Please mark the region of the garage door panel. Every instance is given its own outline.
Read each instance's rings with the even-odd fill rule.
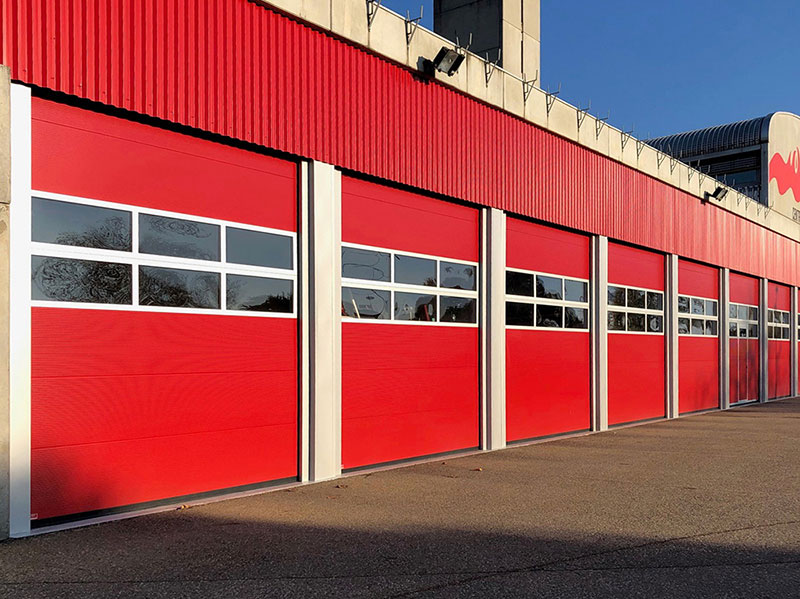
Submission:
[[[290,162],[109,116],[33,97],[32,148],[32,189],[108,201],[287,230],[296,230],[296,165]]]
[[[547,273],[556,273],[567,276],[588,279],[590,270],[590,237],[514,218],[507,218],[507,267]]]
[[[609,334],[608,343],[609,360],[608,365],[608,420],[611,425],[653,418],[664,417],[666,413],[665,400],[664,337],[654,335]]]
[[[342,373],[342,464],[345,469],[476,447],[479,443],[479,280],[480,223],[478,210],[403,190],[346,176],[342,178],[342,245],[348,256],[343,274]],[[461,266],[444,264],[449,261],[460,261]],[[382,318],[378,325],[370,318]]]
[[[704,338],[680,337],[679,342],[680,365],[679,370],[679,408],[681,413],[686,413],[717,408],[719,407],[719,339],[715,337]]]
[[[590,341],[588,333],[563,333],[540,331],[508,330],[506,334],[507,388],[507,440],[512,441],[588,429],[590,425]]]
[[[790,349],[788,341],[776,341],[770,340],[768,344],[769,358],[769,374],[768,378],[769,390],[769,398],[787,397],[790,393]]]
[[[296,288],[297,164],[119,118],[35,98],[32,104],[32,174],[34,193],[32,254],[50,262],[32,257],[31,362],[32,505],[40,520],[294,477],[298,474],[298,370],[297,320],[293,311]]]
[[[720,274],[718,268],[680,259],[679,264],[678,282],[679,300],[678,308],[679,326],[679,410],[681,414],[704,410],[719,408],[720,388],[720,367],[719,362],[720,340],[720,319],[719,290]],[[702,331],[698,332],[693,325],[699,320],[702,324]],[[682,328],[680,323],[687,323]]]
[[[436,327],[435,336],[428,326],[344,323],[342,329],[343,366],[342,403],[343,468],[348,468],[478,446],[478,404],[479,382],[477,368],[479,340],[477,328],[457,327]],[[380,368],[376,370],[371,362],[380,356]]]
[[[297,471],[296,444],[296,426],[277,425],[153,438],[32,450],[32,513],[42,519],[145,502],[293,477]]]
[[[81,377],[33,379],[31,392],[38,400],[32,408],[32,417],[37,423],[31,443],[34,448],[135,439],[174,434],[189,434],[246,427],[280,425],[297,426],[297,380],[294,372],[223,373],[186,375],[140,375],[121,377]]]
[[[342,239],[348,242],[464,260],[479,261],[479,213],[475,209],[427,197],[417,194],[349,177],[342,177]]]
[[[32,357],[32,374],[34,378],[41,377],[76,376],[196,373],[231,372],[246,372],[254,370],[296,371],[296,320],[292,318],[246,317],[211,314],[184,314],[113,310],[92,310],[36,307],[32,311],[32,343],[35,350]]]

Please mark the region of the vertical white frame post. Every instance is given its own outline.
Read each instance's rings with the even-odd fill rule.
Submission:
[[[666,418],[676,418],[680,415],[679,408],[679,348],[678,325],[678,293],[679,259],[676,254],[667,254],[665,262],[666,275],[665,280],[665,327],[665,346],[666,358],[665,362],[666,370]]]
[[[791,295],[790,302],[790,392],[790,396],[794,397],[798,395],[798,333],[797,335],[798,323],[797,315],[798,309],[798,288],[791,285],[790,290]]]
[[[591,393],[592,413],[592,431],[603,431],[608,429],[608,324],[607,320],[608,284],[608,238],[604,236],[593,236],[591,250],[592,269],[591,274],[591,286],[592,302],[590,332],[592,352],[592,373],[593,377]]]
[[[310,303],[309,299],[310,291],[309,260],[308,242],[309,238],[309,202],[310,190],[308,162],[302,161],[299,165],[298,218],[297,259],[297,308],[299,349],[298,353],[299,379],[299,460],[298,469],[300,482],[310,481],[310,452],[310,348]]]
[[[719,383],[720,395],[720,409],[728,409],[730,406],[730,333],[729,329],[730,315],[730,272],[728,268],[720,268],[719,273],[719,324],[720,330],[719,365],[720,379]]]
[[[31,154],[31,96],[29,88],[13,83],[10,91],[11,109],[11,181],[9,277],[10,281],[9,305],[10,309],[9,368],[10,372],[9,449],[9,533],[13,538],[30,534],[31,504],[31,359],[30,256]]]
[[[482,209],[484,241],[481,266],[483,275],[481,283],[482,301],[482,323],[484,388],[482,449],[487,450],[501,449],[506,446],[506,356],[505,311],[506,230],[506,215],[500,210],[494,208]]]
[[[317,481],[335,478],[341,474],[341,173],[331,165],[315,161],[308,164],[307,188],[308,206],[307,210],[308,234],[304,243],[307,256],[308,292],[304,295],[308,302],[308,480]]]
[[[768,374],[769,370],[768,357],[767,317],[769,290],[768,279],[764,278],[759,278],[759,319],[758,323],[759,331],[759,388],[758,401],[764,404],[768,399]]]

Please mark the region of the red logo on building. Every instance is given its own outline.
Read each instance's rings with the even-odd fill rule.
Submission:
[[[777,151],[770,160],[769,167],[769,180],[775,179],[778,186],[778,190],[781,195],[792,189],[795,201],[800,202],[800,148],[796,148],[789,156],[788,160],[784,159]]]

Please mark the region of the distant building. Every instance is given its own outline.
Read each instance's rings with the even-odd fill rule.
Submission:
[[[762,117],[651,139],[647,143],[751,197],[759,203],[772,207],[777,203],[792,202],[782,211],[793,215],[798,220],[795,205],[800,199],[800,116],[784,112],[777,112]]]

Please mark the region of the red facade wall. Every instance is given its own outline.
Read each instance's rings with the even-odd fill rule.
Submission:
[[[32,309],[32,511],[41,519],[297,476],[297,323],[295,319],[114,310],[37,307]],[[125,121],[39,100],[33,102],[33,185],[35,189],[295,230],[296,226],[296,170],[294,164]]]
[[[435,82],[423,81],[418,74],[275,12],[257,2],[235,0],[32,0],[0,3],[0,62],[10,66],[13,79],[169,121],[303,156],[441,194],[672,253],[791,284],[800,284],[800,249],[795,242],[541,129]],[[451,153],[454,143],[463,149]]]
[[[590,395],[591,369],[589,332],[509,329],[506,333],[506,433],[508,442],[588,429],[590,425]],[[509,217],[507,221],[507,251],[506,262],[508,267],[586,279],[590,278],[590,242],[588,237]]]
[[[665,392],[665,335],[623,333],[608,331],[608,423],[612,425],[666,416]],[[611,286],[615,284],[660,290],[664,290],[664,259],[663,255],[616,243],[608,243],[608,281]]]
[[[342,462],[345,469],[479,446],[479,331],[477,327],[456,327],[443,325],[342,322]],[[342,180],[342,241],[477,262],[479,256],[479,215],[478,210],[344,176]]]

